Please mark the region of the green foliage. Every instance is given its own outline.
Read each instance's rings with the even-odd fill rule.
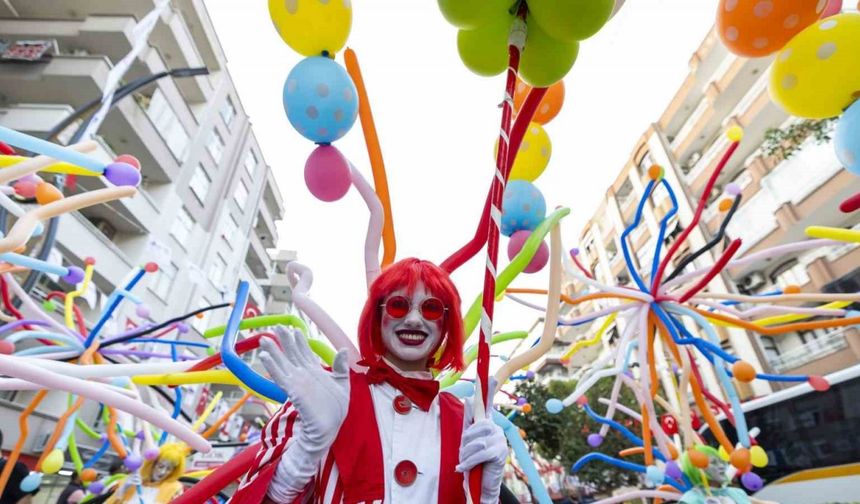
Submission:
[[[817,144],[821,144],[831,140],[831,134],[835,125],[835,117],[830,119],[816,120],[807,119],[790,125],[783,129],[771,128],[765,132],[765,137],[762,147],[765,154],[771,156],[780,161],[790,158],[811,135]]]
[[[546,401],[551,398],[564,398],[574,390],[576,382],[554,380],[545,385],[535,382],[524,382],[517,387],[516,394],[527,398],[533,409],[531,413],[517,416],[513,422],[526,432],[525,441],[530,444],[537,454],[546,459],[559,461],[568,470],[579,458],[596,450],[617,458],[619,451],[634,446],[619,433],[611,429],[600,447],[592,449],[587,442],[587,435],[600,431],[600,424],[589,417],[582,407],[570,406],[554,416],[545,410]],[[591,485],[599,492],[604,493],[622,486],[639,484],[639,475],[601,462],[594,462],[586,465],[576,475],[582,482]],[[600,397],[610,397],[614,379],[605,379],[598,382],[588,393],[590,407],[602,415],[607,407],[596,400]],[[618,402],[636,411],[640,409],[630,389],[623,387]],[[615,419],[639,436],[639,424],[622,413],[616,412]],[[624,459],[639,464],[645,463],[640,455]]]

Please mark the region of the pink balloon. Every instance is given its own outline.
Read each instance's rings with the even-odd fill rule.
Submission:
[[[24,198],[34,198],[36,193],[36,186],[37,184],[29,180],[19,180],[13,184],[13,188],[17,194]]]
[[[306,161],[304,175],[306,184],[310,192],[317,198],[323,201],[330,202],[337,201],[347,193],[351,185],[350,169],[349,164],[345,157],[341,154],[337,148],[331,145],[321,145],[314,150]]]
[[[549,248],[545,242],[542,242],[531,261],[522,272],[527,273],[534,273],[539,271],[545,267],[549,259]],[[527,230],[522,230],[514,233],[510,237],[507,248],[509,260],[512,260],[520,251],[532,232]]]
[[[840,13],[842,9],[843,0],[830,0],[827,4],[820,17],[823,18],[829,17]]]

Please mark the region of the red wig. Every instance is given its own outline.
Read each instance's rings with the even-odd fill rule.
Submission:
[[[410,296],[420,280],[429,294],[440,299],[448,309],[444,318],[439,346],[433,350],[427,366],[438,370],[451,369],[462,370],[464,366],[462,351],[464,333],[460,308],[461,300],[458,292],[447,273],[433,263],[415,258],[408,258],[399,261],[385,268],[376,280],[371,284],[368,297],[361,314],[358,329],[358,342],[362,358],[373,361],[386,352],[381,335],[381,305],[389,294],[405,287]],[[437,360],[434,360],[440,346],[442,350]]]

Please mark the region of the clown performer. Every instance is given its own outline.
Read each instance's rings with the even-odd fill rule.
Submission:
[[[179,479],[185,471],[185,461],[189,449],[187,445],[180,443],[167,443],[160,447],[158,457],[152,460],[146,460],[138,473],[133,473],[126,477],[112,496],[106,500],[106,504],[135,504],[139,503],[148,504],[167,504],[183,492],[183,487]]]
[[[706,445],[697,445],[692,449],[699,453],[693,455],[704,462],[707,457],[707,467],[701,468],[696,466],[688,453],[681,454],[681,470],[695,487],[683,494],[679,504],[780,504],[772,501],[766,501],[750,497],[741,489],[728,487],[732,478],[730,471],[734,470],[728,463],[721,458],[718,450]]]
[[[271,340],[263,339],[261,359],[274,380],[291,398],[268,423],[261,434],[261,446],[251,467],[230,502],[243,504],[311,502],[320,503],[466,503],[463,472],[483,464],[482,503],[498,503],[508,448],[502,430],[488,419],[472,423],[470,413],[454,395],[441,392],[430,370],[463,369],[463,333],[459,294],[446,272],[429,262],[412,258],[392,264],[371,284],[358,326],[358,344],[366,372],[349,371],[345,350],[338,352],[330,372],[323,369],[300,333],[278,329],[282,350]]]

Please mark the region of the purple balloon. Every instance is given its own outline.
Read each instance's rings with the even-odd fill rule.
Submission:
[[[674,461],[668,461],[665,466],[665,475],[671,479],[682,480],[682,472],[678,464]]]
[[[761,478],[756,474],[752,472],[747,472],[741,476],[741,481],[744,487],[749,490],[753,492],[760,490],[763,486],[763,482]]]
[[[329,145],[319,145],[311,154],[305,164],[304,176],[306,184],[310,192],[317,198],[323,201],[330,202],[337,201],[347,193],[351,185],[351,180],[349,163],[336,147]]]
[[[144,451],[144,458],[147,460],[154,460],[159,457],[159,453],[160,453],[158,448],[149,448]]]
[[[133,472],[139,469],[143,462],[142,458],[138,455],[133,453],[128,455],[123,461],[126,468]]]
[[[527,399],[524,397],[519,397],[518,399],[517,397],[516,404],[519,406],[521,406],[527,403]]]
[[[115,162],[106,166],[103,174],[105,178],[115,186],[139,186],[141,179],[141,174],[135,167],[127,163],[121,162]]]
[[[530,262],[523,271],[525,273],[536,273],[545,267],[549,258],[549,248],[544,240],[534,255]],[[521,251],[526,241],[533,231],[521,230],[513,233],[509,240],[507,250],[509,260],[513,260],[516,255]]]
[[[105,487],[103,481],[96,481],[88,484],[87,490],[91,493],[95,495],[99,495],[104,491]]]
[[[600,434],[595,433],[588,435],[587,439],[588,445],[594,448],[599,447],[602,443],[604,439]]]
[[[75,285],[82,281],[85,275],[84,270],[76,266],[68,266],[68,273],[62,277],[63,281],[72,285]]]
[[[189,332],[190,328],[189,328],[188,324],[187,324],[183,322],[179,322],[176,327],[177,331],[181,334],[185,334],[185,333]]]
[[[726,193],[731,196],[734,197],[738,196],[742,191],[741,187],[736,183],[733,182],[726,185],[725,190]]]
[[[143,319],[148,319],[150,315],[150,311],[149,307],[144,304],[139,304],[138,306],[137,304],[135,311],[137,316]]]

